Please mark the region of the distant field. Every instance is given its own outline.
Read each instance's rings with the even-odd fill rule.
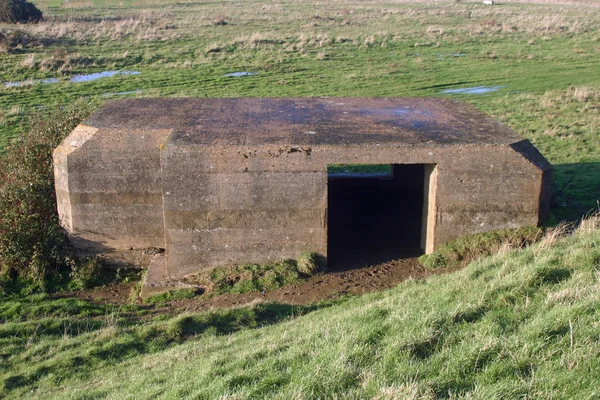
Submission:
[[[15,29],[22,30],[11,45],[0,46],[0,106],[0,148],[27,130],[27,114],[72,102],[81,97],[98,97],[104,100],[137,96],[263,97],[268,96],[442,96],[466,100],[529,138],[555,166],[554,220],[576,217],[594,207],[600,191],[600,133],[600,8],[565,5],[519,4],[509,0],[490,7],[477,2],[315,1],[241,1],[199,2],[108,0],[38,0],[48,21],[34,26],[0,26],[0,31],[15,37]],[[86,82],[80,75],[105,72],[107,76]],[[226,74],[243,72],[256,73],[230,76]]]
[[[498,4],[517,3],[542,4],[555,5],[586,5],[590,6],[599,7],[600,3],[598,0],[506,0],[497,2]]]

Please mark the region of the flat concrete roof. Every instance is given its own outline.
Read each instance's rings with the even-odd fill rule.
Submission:
[[[166,145],[189,146],[246,146],[269,145],[374,145],[378,144],[416,146],[457,145],[508,145],[523,139],[515,132],[465,103],[449,99],[431,98],[269,98],[202,99],[194,98],[143,98],[120,100],[106,103],[83,124],[101,129],[136,130],[172,129]]]

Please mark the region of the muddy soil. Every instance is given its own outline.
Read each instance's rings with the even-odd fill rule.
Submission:
[[[434,274],[449,272],[444,270],[431,271],[426,269],[418,262],[417,258],[408,258],[388,262],[368,267],[333,271],[317,274],[307,280],[272,291],[261,293],[229,294],[211,297],[200,295],[194,298],[172,302],[163,306],[157,306],[154,313],[171,313],[194,312],[213,309],[237,307],[256,302],[269,302],[285,304],[302,305],[310,304],[323,300],[334,299],[347,295],[356,295],[388,289],[407,279],[423,279]],[[128,283],[109,286],[76,293],[75,296],[98,302],[116,304],[130,303],[130,294],[135,284]]]
[[[334,299],[347,295],[358,295],[371,292],[384,290],[395,286],[400,282],[409,278],[421,278],[430,275],[415,258],[395,261],[370,267],[341,271],[335,271],[317,274],[307,280],[272,291],[263,293],[229,294],[203,300],[201,298],[187,300],[172,304],[183,311],[198,311],[216,308],[230,308],[258,301],[271,302],[285,304],[302,305],[314,303],[323,300]]]

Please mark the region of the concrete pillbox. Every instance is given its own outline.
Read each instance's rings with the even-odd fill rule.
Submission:
[[[446,99],[350,98],[270,99],[217,99],[173,98],[124,100],[107,103],[73,131],[54,152],[56,192],[61,223],[70,234],[75,245],[87,251],[108,253],[123,249],[166,248],[166,276],[176,280],[206,268],[224,265],[294,258],[309,250],[328,256],[329,211],[328,192],[333,188],[327,166],[343,164],[390,164],[399,188],[403,184],[402,165],[418,165],[418,242],[425,253],[460,235],[541,223],[547,212],[550,200],[551,166],[529,141],[466,104]]]

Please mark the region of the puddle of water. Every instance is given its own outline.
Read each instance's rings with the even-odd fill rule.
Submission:
[[[405,116],[410,114],[411,110],[407,108],[387,108],[383,109],[362,109],[358,112],[363,115],[371,115],[392,116]]]
[[[236,72],[224,74],[223,76],[226,77],[238,77],[249,76],[253,76],[258,74],[259,73],[255,72],[239,71],[241,72]]]
[[[45,79],[40,79],[30,80],[15,82],[7,82],[3,85],[8,88],[11,87],[17,87],[21,86],[32,85],[38,83],[54,83],[58,82],[58,79],[54,78],[49,78]]]
[[[110,77],[118,75],[138,75],[141,73],[138,71],[104,71],[102,72],[89,74],[73,76],[70,80],[70,82],[87,82],[107,77]]]
[[[463,88],[453,89],[449,89],[441,91],[441,93],[454,94],[484,94],[500,90],[506,86],[477,86],[479,87]]]
[[[79,75],[74,76],[70,78],[69,82],[86,82],[91,81],[102,78],[115,76],[116,75],[138,75],[141,73],[138,71],[104,71],[102,72],[89,74]],[[56,78],[49,78],[45,79],[38,79],[15,82],[7,82],[3,85],[8,88],[12,87],[16,87],[41,83],[45,84],[48,83],[56,83],[60,81]]]
[[[358,114],[364,115],[368,117],[373,116],[378,116],[384,118],[396,118],[394,117],[402,118],[407,120],[412,119],[421,119],[426,118],[431,116],[431,113],[427,110],[422,110],[412,109],[407,106],[403,108],[395,108],[373,109],[360,109]]]
[[[437,54],[438,58],[436,59],[441,60],[445,60],[447,56],[448,57],[452,57],[455,58],[467,56],[466,55],[465,53],[455,53],[443,54],[439,53]]]

